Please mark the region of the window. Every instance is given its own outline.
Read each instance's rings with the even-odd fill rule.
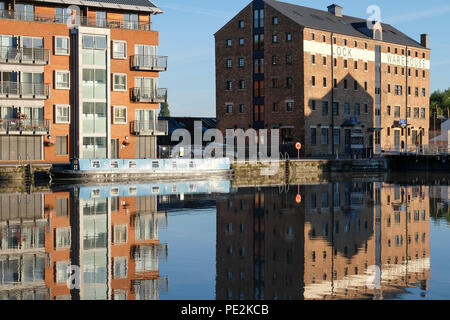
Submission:
[[[293,86],[293,78],[291,77],[287,77],[286,80],[286,87],[288,88],[292,88]]]
[[[66,217],[68,216],[69,208],[68,210],[69,204],[69,199],[67,198],[57,198],[56,201],[56,216],[59,217]]]
[[[278,17],[273,17],[272,21],[274,25],[277,25],[279,21]]]
[[[264,34],[255,34],[254,37],[254,50],[256,51],[260,50],[264,50]]]
[[[245,27],[245,21],[244,20],[240,20],[239,23],[239,28],[242,29]]]
[[[357,70],[358,68],[358,61],[354,61],[354,69]]]
[[[239,67],[244,67],[245,63],[245,59],[243,58],[239,58]]]
[[[72,15],[72,11],[68,8],[55,8],[55,23],[66,23],[67,21],[71,22]]]
[[[115,225],[114,228],[114,235],[113,242],[117,244],[118,243],[126,243],[127,241],[127,225]]]
[[[336,145],[340,145],[340,130],[339,128],[335,128],[334,130],[333,128],[333,136],[334,144]]]
[[[275,33],[272,37],[272,42],[274,43],[278,43],[278,38],[276,34]]]
[[[227,81],[226,84],[226,90],[231,91],[232,89],[232,81]]]
[[[292,34],[291,33],[287,33],[286,36],[286,41],[288,42],[292,41]]]
[[[293,102],[286,102],[286,111],[288,112],[292,112],[293,110]]]
[[[239,89],[241,90],[245,89],[245,80],[240,80],[239,83]]]
[[[414,109],[414,118],[419,118],[419,108],[417,107],[415,108]]]
[[[326,42],[326,36],[324,35],[322,35],[322,42]]]
[[[260,59],[255,59],[254,62],[254,72],[255,74],[259,74],[264,73],[264,59],[262,58]]]
[[[56,136],[56,154],[57,156],[61,156],[68,155],[68,137],[67,135],[65,136]]]
[[[425,108],[421,108],[421,118],[424,119],[425,119],[426,115],[426,109]]]
[[[96,11],[96,26],[99,27],[106,27],[107,23],[106,17],[107,19],[106,11]]]
[[[315,86],[316,82],[315,84],[315,76],[312,76],[311,80],[312,86]]]
[[[366,62],[364,62],[364,70],[367,71],[368,69],[368,63]]]
[[[272,65],[277,65],[278,63],[278,56],[277,55],[273,55],[272,58]]]
[[[415,96],[418,97],[419,95],[419,88],[417,87],[415,87]]]
[[[273,102],[273,107],[272,111],[274,112],[278,112],[279,110],[279,103],[275,102],[274,104]]]
[[[245,105],[244,104],[240,104],[239,108],[239,112],[242,113],[246,112],[245,111]]]
[[[55,263],[56,275],[56,280],[55,278],[56,283],[66,283],[69,278],[69,272],[70,262],[63,261],[59,261]]]
[[[272,87],[274,88],[278,88],[279,86],[279,79],[275,78],[273,79],[272,80]]]
[[[368,103],[365,103],[364,106],[364,113],[367,114],[368,112]]]
[[[315,34],[313,33],[311,33],[311,40],[314,41],[315,39]]]
[[[125,106],[114,106],[113,109],[113,123],[116,124],[126,124],[127,122],[127,107]]]
[[[406,112],[406,117],[409,118],[411,117],[411,108],[409,107],[407,107]]]
[[[355,79],[354,84],[354,89],[355,91],[358,90],[358,83]]]
[[[113,41],[112,50],[114,59],[126,59],[127,56],[126,51],[127,44],[126,41]]]
[[[55,36],[54,41],[54,48],[55,55],[70,55],[70,39],[69,37]]]
[[[344,68],[347,69],[348,67],[348,60],[344,60]]]
[[[399,118],[400,118],[400,106],[395,106],[394,111],[394,117]]]
[[[395,95],[400,95],[401,97],[402,93],[402,86],[400,85],[396,85],[395,88]]]
[[[139,29],[139,18],[138,14],[130,13],[124,13],[123,18],[124,16],[124,28],[127,29]]]
[[[310,104],[312,112],[313,111],[317,110],[316,109],[316,100],[311,100]]]
[[[322,128],[322,130],[321,141],[322,145],[328,145],[328,128]]]
[[[243,46],[245,42],[244,38],[239,38],[239,45],[242,46]]]
[[[55,123],[63,124],[67,124],[70,123],[70,105],[55,105]]]
[[[226,62],[226,66],[228,69],[232,68],[232,59],[227,59]]]
[[[56,70],[55,73],[55,89],[70,89],[70,71],[64,71]]]
[[[126,91],[127,87],[127,75],[125,74],[113,74],[113,91]]]
[[[314,146],[317,144],[316,129],[317,128],[311,128],[311,145]]]
[[[315,56],[313,53],[311,56],[311,62],[314,66],[315,64]]]
[[[339,103],[337,102],[333,102],[332,109],[332,114],[336,116],[339,115]]]
[[[115,257],[114,260],[114,278],[117,279],[122,279],[127,277],[127,257]]]
[[[327,60],[326,56],[323,56],[323,65],[326,66],[327,64]]]
[[[327,78],[325,77],[323,77],[323,87],[327,87]]]
[[[228,114],[232,114],[233,110],[233,105],[229,104],[227,105],[226,106],[226,113]]]
[[[422,88],[422,96],[425,97],[426,95],[426,89],[424,88]]]
[[[286,56],[286,63],[287,65],[291,65],[293,60],[292,59],[292,55],[288,54]]]
[[[18,3],[20,4],[16,4],[16,8],[17,18],[19,20],[33,21],[34,19],[34,5],[30,4],[22,4]]]
[[[355,115],[359,116],[360,114],[360,105],[359,103],[355,103]]]
[[[348,83],[347,79],[344,79],[344,89],[348,89]]]
[[[323,101],[322,104],[322,115],[328,115],[328,101]]]
[[[344,115],[350,115],[350,105],[349,103],[345,103],[344,106]]]
[[[226,41],[226,45],[227,47],[231,47],[232,45],[232,40],[231,39],[227,39]]]
[[[254,10],[254,28],[263,28],[264,26],[264,9],[260,9],[258,10]]]
[[[71,242],[71,231],[70,227],[68,228],[59,228],[55,229],[55,248],[58,249],[65,249],[70,248]]]

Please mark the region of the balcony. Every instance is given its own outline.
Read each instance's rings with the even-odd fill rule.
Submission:
[[[35,13],[34,16],[16,12],[12,10],[0,10],[0,19],[4,19],[24,21],[39,22],[55,24],[79,25],[80,26],[114,29],[140,30],[143,31],[152,31],[151,22],[140,23],[137,21],[129,21],[110,19],[103,19],[89,18],[85,16],[73,16],[65,17],[58,15]]]
[[[6,81],[0,81],[0,99],[49,99],[49,85],[41,83],[25,83]]]
[[[141,102],[158,103],[167,102],[167,89],[165,88],[159,88],[155,90],[152,88],[141,87],[137,88],[133,88],[132,91],[132,97],[133,101],[137,102]]]
[[[0,119],[0,134],[15,135],[45,135],[49,134],[50,124],[50,120],[41,120],[19,119]]]
[[[168,135],[168,121],[164,121],[160,120],[156,121],[142,121],[138,120],[132,122],[132,131],[135,135],[152,136],[163,136]]]
[[[18,64],[41,65],[49,65],[49,49],[33,48],[5,47],[0,47],[0,63]]]
[[[168,57],[166,56],[160,56],[140,55],[135,55],[131,57],[132,59],[132,65],[133,69],[137,70],[154,71],[167,71],[167,67]]]

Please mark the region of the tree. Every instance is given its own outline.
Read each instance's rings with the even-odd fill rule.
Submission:
[[[160,111],[159,116],[162,117],[170,117],[170,113],[169,106],[167,102],[164,102],[160,104]]]
[[[436,105],[438,106],[438,114],[441,115],[447,114],[447,117],[450,109],[450,88],[444,91],[438,90],[432,93],[430,97],[430,107],[433,111]]]

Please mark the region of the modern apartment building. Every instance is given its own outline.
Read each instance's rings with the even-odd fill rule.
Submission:
[[[17,1],[1,0],[0,8],[0,162],[33,161],[51,163],[66,163],[72,158],[156,158],[156,137],[166,133],[166,124],[157,121],[158,103],[167,101],[167,89],[158,88],[158,73],[167,70],[167,57],[158,56],[158,32],[153,30],[151,17],[163,11],[148,0],[84,0]]]
[[[272,0],[254,0],[215,34],[216,64],[216,110],[218,126],[222,131],[229,129],[267,129],[269,133],[273,129],[279,129],[281,150],[293,150],[296,142],[302,142],[302,156],[350,155],[359,157],[381,154],[382,150],[392,148],[400,149],[419,144],[428,144],[429,126],[430,52],[428,45],[428,35],[422,34],[419,43],[392,26],[384,23],[368,24],[365,18],[357,18],[344,15],[343,8],[337,5],[331,5],[324,11]],[[259,143],[271,143],[269,138],[267,142],[260,138]]]

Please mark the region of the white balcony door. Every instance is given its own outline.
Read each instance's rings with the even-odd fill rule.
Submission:
[[[155,78],[145,77],[136,77],[135,80],[135,86],[138,90],[137,94],[142,98],[146,99],[151,98],[152,94],[156,91],[156,80]]]
[[[154,66],[154,56],[157,56],[157,46],[145,45],[135,45],[135,54],[136,64],[139,66]]]
[[[146,110],[142,109],[140,110],[136,110],[135,113],[135,118],[139,127],[140,131],[146,131],[153,130],[154,128],[154,124],[156,120],[156,115],[155,110]]]

